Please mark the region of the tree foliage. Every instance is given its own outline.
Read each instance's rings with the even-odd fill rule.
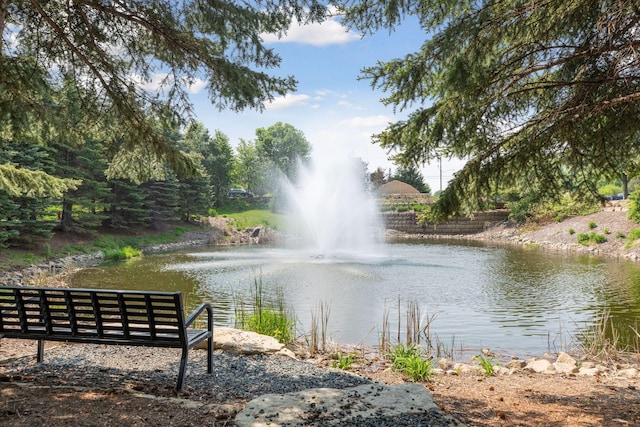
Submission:
[[[432,162],[441,156],[465,159],[467,164],[452,178],[433,211],[440,216],[484,206],[487,195],[505,183],[522,182],[550,196],[561,194],[566,181],[561,177],[570,176],[574,190],[584,195],[593,194],[596,180],[604,175],[616,176],[633,166],[630,159],[636,158],[640,148],[638,141],[640,102],[639,10],[637,1],[549,0],[541,2],[526,1],[412,0],[401,2],[365,0],[347,0],[341,5],[349,11],[345,22],[367,33],[384,28],[392,29],[408,16],[418,20],[427,37],[418,51],[388,62],[380,62],[364,70],[361,77],[371,81],[372,86],[386,91],[385,104],[412,111],[407,119],[393,124],[374,138],[384,149],[397,149],[397,162],[407,165]]]
[[[249,108],[263,109],[264,102],[294,90],[296,83],[293,76],[273,76],[266,71],[279,65],[280,57],[272,50],[264,46],[260,35],[264,33],[283,34],[294,19],[303,22],[323,20],[326,8],[314,0],[268,0],[259,2],[146,0],[118,1],[84,0],[75,1],[3,0],[0,4],[0,135],[9,140],[42,143],[55,139],[71,141],[83,140],[97,128],[114,143],[116,162],[110,171],[111,177],[127,177],[140,182],[149,178],[145,168],[129,167],[133,164],[149,164],[149,160],[168,164],[180,175],[197,174],[197,169],[192,158],[186,156],[158,130],[157,119],[168,125],[183,122],[190,115],[192,107],[188,95],[196,86],[204,86],[215,108],[238,110]],[[72,86],[78,93],[82,103],[68,102],[56,96],[63,86]],[[0,175],[3,186],[7,172],[15,174],[15,170],[5,164]],[[67,109],[79,107],[81,115],[64,113]],[[20,182],[9,176],[14,189]]]
[[[311,151],[311,145],[306,138],[302,131],[287,123],[278,122],[267,128],[260,128],[256,130],[256,141],[257,147],[264,157],[268,160],[283,174],[290,179],[295,179],[296,170],[300,162],[308,162]]]
[[[430,186],[424,181],[424,177],[417,167],[413,166],[400,166],[397,170],[393,175],[392,178],[403,182],[412,186],[421,193],[431,194],[431,190]]]

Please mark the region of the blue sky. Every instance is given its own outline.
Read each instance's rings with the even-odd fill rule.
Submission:
[[[424,36],[417,24],[406,23],[393,33],[386,31],[362,38],[359,34],[346,31],[336,19],[330,19],[320,24],[305,26],[294,26],[283,40],[265,36],[263,40],[283,57],[280,69],[271,71],[279,75],[292,75],[298,80],[298,90],[267,105],[262,113],[250,109],[240,113],[226,111],[220,112],[211,106],[205,92],[194,94],[193,99],[197,120],[201,122],[212,132],[219,130],[228,136],[232,146],[236,147],[241,139],[255,140],[255,129],[268,127],[278,122],[288,123],[302,131],[313,147],[312,157],[318,158],[351,156],[360,158],[367,163],[370,172],[379,167],[395,169],[386,152],[378,146],[371,143],[371,135],[384,129],[389,123],[405,117],[407,112],[394,113],[391,107],[386,107],[379,101],[385,94],[371,88],[369,81],[357,79],[361,69],[375,64],[377,60],[387,60],[401,57],[410,52],[416,51],[424,40]],[[438,165],[434,163],[421,169],[426,181],[435,192],[440,186]],[[443,188],[462,162],[443,162]]]

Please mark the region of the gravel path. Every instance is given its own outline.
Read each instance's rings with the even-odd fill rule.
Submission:
[[[175,396],[174,388],[176,384],[180,358],[180,350],[159,348],[112,346],[83,344],[79,345],[62,345],[46,350],[43,364],[38,365],[32,357],[22,359],[6,366],[5,374],[27,378],[35,385],[48,385],[78,387],[107,388],[119,387],[166,397]],[[252,399],[263,394],[274,393],[285,393],[320,387],[343,388],[369,383],[369,379],[334,370],[326,370],[305,362],[282,356],[246,355],[236,355],[216,350],[213,359],[213,375],[206,375],[206,351],[192,350],[189,354],[189,358],[182,396],[187,396],[193,400],[221,403]]]
[[[44,364],[38,365],[33,357],[22,358],[2,365],[3,374],[12,381],[26,382],[31,386],[86,388],[97,390],[125,389],[149,395],[167,398],[175,397],[174,387],[176,382],[180,356],[180,350],[132,347],[93,345],[61,345],[45,350]],[[218,350],[214,354],[213,375],[206,375],[206,351],[196,350],[190,352],[184,388],[178,397],[200,404],[231,407],[233,412],[242,409],[248,401],[266,394],[282,394],[317,388],[331,388],[340,389],[374,383],[369,379],[338,370],[320,368],[312,364],[284,356],[246,355],[236,355]],[[435,427],[452,425],[437,412],[431,411],[425,413],[390,417],[382,413],[376,418],[351,419],[347,422],[341,422],[336,408],[328,408],[328,413],[317,419],[308,419],[304,425],[320,427],[325,426],[431,426]]]

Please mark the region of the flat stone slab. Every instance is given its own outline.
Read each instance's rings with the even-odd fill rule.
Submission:
[[[462,425],[440,415],[440,410],[433,400],[432,394],[422,385],[414,383],[406,383],[390,386],[378,383],[343,389],[320,388],[285,394],[270,394],[261,396],[249,402],[245,408],[236,417],[235,422],[237,427],[288,427],[316,425],[329,426],[346,425],[405,425],[399,420],[404,416],[411,415],[413,420],[422,416],[427,420],[437,419],[437,423],[424,424],[432,426]]]

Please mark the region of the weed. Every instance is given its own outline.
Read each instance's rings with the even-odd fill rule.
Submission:
[[[472,361],[478,361],[480,364],[486,376],[493,376],[496,374],[495,370],[495,366],[499,366],[493,364],[493,359],[490,355],[485,357],[480,354],[472,357]]]
[[[575,230],[572,228],[571,227],[568,231],[570,235],[571,235],[575,234]]]
[[[611,234],[611,230],[608,228],[606,228],[603,230],[604,234],[608,234],[607,235]]]
[[[344,356],[343,357],[342,353],[338,352],[336,356],[337,359],[332,363],[332,366],[339,369],[344,370],[348,370],[351,366],[353,364],[354,360],[353,354],[348,354]]]
[[[593,221],[590,221],[588,224],[589,229],[593,229],[597,228],[597,224]]]
[[[411,379],[415,381],[426,381],[430,379],[434,372],[432,361],[424,358],[417,347],[410,345],[399,345],[393,347],[391,353],[388,354],[389,359],[392,361],[393,369],[397,371],[402,372]]]
[[[626,237],[625,233],[619,231],[617,232],[616,233],[616,237],[619,239],[625,239]]]

